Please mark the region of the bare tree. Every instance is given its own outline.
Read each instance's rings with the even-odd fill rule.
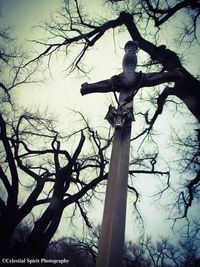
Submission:
[[[1,75],[0,86],[0,101],[1,105],[0,112],[0,144],[1,142],[0,151],[0,181],[3,186],[1,189],[0,205],[1,229],[0,231],[1,235],[1,248],[7,247],[9,240],[9,238],[14,229],[30,211],[27,211],[18,213],[19,183],[19,175],[16,161],[10,136],[11,132],[7,129],[10,127],[7,119],[15,117],[16,106],[12,99],[12,90],[22,85],[35,82],[32,77],[38,67],[22,67],[27,59],[27,55],[17,46],[15,39],[11,37],[11,31],[9,27],[2,26],[0,29],[0,38],[1,42],[0,49],[0,71]],[[43,189],[38,186],[38,194]],[[5,200],[7,195],[7,201]],[[30,196],[30,198],[34,196]]]
[[[34,207],[42,206],[42,211],[41,216],[35,215],[37,219],[33,224],[33,228],[28,238],[24,251],[29,256],[31,252],[38,256],[43,255],[48,244],[58,228],[64,209],[70,205],[73,206],[74,211],[72,217],[79,211],[87,227],[91,228],[92,224],[87,213],[88,211],[88,205],[93,199],[101,197],[102,190],[100,186],[107,178],[109,158],[107,150],[112,142],[112,137],[108,128],[108,132],[101,135],[90,127],[83,115],[79,114],[82,121],[82,127],[69,134],[64,134],[58,133],[52,120],[39,115],[39,113],[33,114],[26,112],[13,122],[6,122],[2,115],[0,120],[1,132],[1,141],[3,145],[3,149],[1,153],[2,166],[0,176],[7,195],[7,199],[1,199],[1,246],[5,249],[9,244],[9,238],[12,234],[15,228],[32,212]],[[142,159],[133,165],[135,168],[130,171],[131,176],[138,172],[142,173],[167,175],[166,172],[158,171],[154,168],[144,164]],[[130,183],[129,189],[136,197],[135,206],[140,195]],[[70,143],[72,139],[74,145],[72,150]],[[143,159],[146,161],[151,161],[151,157]],[[23,202],[19,199],[23,196]],[[25,191],[22,195],[21,190]]]
[[[89,48],[94,46],[98,41],[107,31],[125,26],[126,31],[130,34],[130,38],[139,42],[139,48],[146,52],[151,57],[151,65],[158,66],[161,71],[169,71],[179,68],[182,72],[183,78],[175,83],[173,87],[168,86],[162,91],[157,100],[157,112],[155,116],[162,113],[163,106],[168,96],[172,95],[177,97],[184,102],[192,114],[199,120],[200,118],[199,103],[200,99],[199,90],[200,84],[199,80],[186,70],[182,64],[181,60],[175,52],[170,50],[164,45],[156,45],[157,39],[155,43],[151,42],[141,35],[140,30],[141,11],[137,11],[141,8],[138,3],[134,5],[135,9],[134,13],[122,11],[117,18],[113,19],[114,20],[100,21],[87,19],[85,13],[81,11],[81,8],[78,1],[68,1],[63,8],[59,18],[51,18],[52,24],[44,24],[43,28],[50,33],[51,40],[47,41],[35,41],[38,43],[48,47],[37,57],[32,60],[34,61],[46,56],[50,57],[50,55],[56,51],[65,51],[67,54],[69,48],[72,44],[76,44],[77,51],[75,56],[69,67],[70,72],[76,69],[85,73],[84,69],[81,66],[83,57],[89,49]],[[198,3],[195,8],[191,7],[191,3],[187,3],[187,6],[194,12],[198,11]],[[149,1],[143,1],[149,3],[148,7],[151,7]]]
[[[3,199],[1,199],[1,236],[2,246],[6,249],[6,243],[8,247],[9,238],[16,226],[32,211],[33,207],[43,204],[48,204],[47,208],[35,224],[28,241],[27,251],[30,246],[35,248],[36,253],[44,246],[45,248],[55,232],[59,224],[64,208],[73,203],[80,211],[87,225],[90,226],[87,216],[84,210],[84,201],[83,197],[85,194],[85,201],[88,202],[92,196],[88,191],[94,188],[102,180],[106,179],[107,175],[104,170],[107,163],[103,156],[104,151],[110,144],[110,140],[105,140],[104,145],[99,144],[96,140],[101,138],[91,130],[92,141],[96,141],[96,148],[101,156],[99,160],[97,155],[86,156],[86,158],[78,159],[85,141],[84,129],[85,131],[89,128],[87,126],[73,134],[80,135],[80,140],[78,141],[73,153],[71,154],[66,150],[61,149],[61,145],[58,139],[58,132],[55,132],[54,127],[51,120],[45,119],[38,116],[26,113],[20,117],[18,121],[10,125],[12,130],[9,134],[8,126],[1,115],[1,141],[3,144],[2,158],[1,179],[7,193],[7,206]],[[24,203],[19,204],[19,191],[20,183],[25,183],[25,188],[32,191],[28,195]],[[95,168],[97,176],[89,182],[85,179],[82,173]],[[39,142],[47,142],[47,148],[41,149],[34,149],[29,147],[35,138],[38,144],[43,145]],[[74,184],[72,192],[68,192],[70,184]],[[81,197],[83,204],[78,203]],[[9,174],[12,177],[10,182]],[[66,139],[71,138],[68,135]]]
[[[192,221],[190,218],[190,209],[193,204],[197,201],[198,203],[199,195],[200,178],[199,149],[199,129],[196,129],[196,135],[190,135],[186,134],[183,136],[176,132],[174,133],[172,143],[177,147],[177,152],[180,156],[178,160],[178,165],[177,170],[181,173],[182,177],[186,176],[182,183],[180,183],[180,189],[176,192],[177,196],[177,201],[171,205],[175,208],[175,215],[174,213],[175,222],[180,219],[185,218],[188,223],[193,225],[194,227],[191,233],[192,236],[198,233],[199,226],[197,222],[198,220],[198,216],[194,214]]]
[[[65,208],[72,204],[74,212],[79,211],[87,226],[92,227],[87,214],[87,204],[100,193],[97,188],[107,179],[107,168],[109,161],[106,151],[112,141],[110,134],[102,136],[90,126],[82,115],[83,126],[72,134],[62,135],[56,131],[52,121],[37,114],[24,113],[17,121],[9,123],[1,115],[0,119],[1,131],[0,135],[3,146],[2,155],[1,179],[7,193],[7,202],[2,198],[1,206],[2,225],[1,229],[4,242],[2,246],[8,245],[9,237],[17,225],[36,207],[43,206],[42,214],[35,222],[32,230],[27,240],[26,251],[27,255],[33,252],[38,256],[43,255],[47,246],[58,227]],[[155,168],[159,158],[158,148],[153,138],[153,127],[159,115],[163,113],[163,109],[167,102],[168,97],[174,96],[173,101],[180,100],[186,105],[190,113],[199,121],[200,117],[200,81],[185,68],[178,54],[161,43],[155,32],[152,36],[145,35],[150,28],[152,19],[156,22],[156,26],[162,27],[178,10],[188,9],[190,14],[196,18],[193,22],[193,32],[197,42],[196,30],[199,11],[199,4],[183,1],[184,7],[177,6],[173,3],[162,6],[158,0],[156,5],[149,1],[136,2],[126,1],[118,1],[112,4],[113,10],[116,4],[116,14],[114,18],[97,19],[88,17],[81,8],[79,1],[66,1],[58,17],[51,18],[51,23],[44,24],[42,28],[49,33],[49,39],[35,42],[45,46],[44,51],[26,64],[19,63],[20,69],[26,69],[31,62],[38,62],[46,56],[50,59],[54,52],[59,51],[69,55],[71,48],[76,47],[73,58],[68,67],[69,73],[75,70],[87,74],[83,66],[83,60],[86,53],[110,30],[128,32],[131,38],[139,42],[139,48],[149,55],[141,67],[142,72],[149,70],[153,71],[158,70],[163,73],[170,71],[181,71],[181,78],[174,83],[170,83],[159,91],[154,90],[147,100],[152,110],[148,109],[149,105],[145,106],[146,110],[137,112],[136,116],[141,117],[145,125],[133,138],[132,142],[140,140],[138,147],[137,156],[132,157],[129,174],[133,177],[138,174],[165,175],[166,179],[166,187],[162,192],[170,187],[170,180],[169,170],[160,171]],[[18,199],[21,178],[24,182],[25,176],[33,181],[32,185],[26,186],[31,192],[22,205]],[[199,183],[199,176],[188,183],[188,198],[181,203],[187,210],[192,204],[194,189]],[[10,86],[2,82],[2,87],[8,96],[9,90],[18,84],[18,68],[14,68],[14,80]],[[71,153],[66,149],[61,148],[72,138],[76,139]],[[140,194],[130,181],[129,190],[134,193],[136,204]],[[87,142],[92,149],[92,153],[84,154],[83,150]],[[149,140],[155,145],[152,151],[144,150]],[[147,23],[144,31],[142,11],[146,12],[145,22]],[[136,97],[143,99],[141,90],[138,90]],[[124,6],[128,3],[130,8],[129,12],[124,10]]]
[[[155,27],[159,27],[166,22],[171,19],[173,19],[174,15],[178,12],[185,12],[187,15],[187,21],[188,22],[183,25],[182,33],[180,37],[181,41],[184,41],[184,39],[190,39],[190,41],[197,41],[198,43],[198,33],[199,25],[200,5],[199,1],[187,0],[181,1],[178,3],[175,1],[164,1],[166,2],[144,0],[143,2],[142,0],[142,5],[145,10],[150,18],[155,22]]]
[[[157,241],[153,241],[151,237],[147,237],[143,243],[139,243],[135,244],[130,241],[125,243],[124,252],[123,263],[125,267],[189,267],[195,267],[199,266],[199,249],[197,239],[191,239],[187,238],[181,241],[178,241],[175,246],[170,240],[161,238]],[[95,253],[98,240],[94,232],[94,239],[89,238],[84,240],[84,241],[77,238],[63,238],[56,241],[50,243],[49,247],[45,255],[47,257],[59,259],[66,257],[69,259],[70,264],[74,264],[76,266],[81,266],[86,267],[95,266]]]
[[[12,28],[8,26],[1,25],[0,30],[0,71],[1,75],[0,84],[0,102],[3,107],[7,103],[14,105],[12,98],[11,91],[14,89],[23,85],[26,85],[38,82],[35,77],[34,73],[35,74],[39,67],[39,64],[32,64],[28,66],[24,66],[29,59],[29,56],[17,42],[17,39],[12,37]],[[3,108],[2,110],[3,113]]]
[[[182,102],[199,123],[200,117],[200,82],[197,75],[190,73],[187,69],[181,55],[180,51],[173,51],[164,44],[160,37],[166,30],[165,26],[167,22],[171,22],[175,18],[174,14],[183,14],[185,19],[185,23],[180,31],[179,41],[176,40],[177,46],[195,45],[199,45],[198,37],[199,19],[199,1],[182,1],[178,3],[175,1],[107,1],[108,7],[111,2],[112,14],[115,14],[112,19],[105,16],[100,19],[87,16],[85,9],[78,0],[66,2],[62,9],[56,16],[51,19],[51,23],[47,23],[42,26],[49,34],[49,39],[35,42],[45,46],[45,50],[32,61],[38,60],[44,57],[50,57],[56,51],[63,52],[70,55],[70,48],[76,47],[75,55],[67,68],[69,72],[76,70],[85,74],[88,74],[83,64],[85,55],[90,52],[90,48],[96,45],[106,32],[113,30],[116,36],[118,31],[119,36],[125,32],[129,33],[130,37],[139,43],[139,48],[149,55],[140,66],[142,72],[158,70],[162,73],[179,70],[182,77],[173,83],[168,83],[166,87],[159,88],[159,90],[153,89],[145,103],[151,103],[152,105],[147,104],[146,110],[137,112],[136,120],[141,116],[146,124],[142,131],[138,133],[133,137],[132,141],[148,136],[157,120],[158,116],[163,113],[163,108],[167,106],[168,101],[174,102],[178,111]],[[188,208],[191,206],[196,191],[195,191],[199,184],[199,174],[194,178],[190,177],[189,181],[185,185],[185,189],[187,193],[187,197],[180,191],[180,197],[177,202],[186,210],[183,217],[186,217]],[[141,90],[138,90],[134,98],[144,101]],[[151,162],[157,161],[157,157],[158,153],[151,157]],[[167,184],[169,189],[170,182],[169,178]],[[154,22],[155,28],[152,28],[152,21]],[[119,80],[121,75],[116,75]],[[168,34],[167,39],[171,38]],[[128,11],[123,11],[128,8]]]
[[[162,239],[155,242],[154,243],[150,237],[148,237],[146,241],[142,244],[142,246],[145,251],[145,255],[150,261],[152,265],[149,266],[160,267],[160,266],[167,267],[177,267],[182,266],[184,267],[189,266],[193,267],[198,266],[199,262],[199,251],[198,246],[197,239],[194,239],[186,238],[182,241],[178,241],[176,245],[172,244],[169,240],[165,239]]]

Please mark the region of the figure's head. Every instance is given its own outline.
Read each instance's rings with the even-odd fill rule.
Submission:
[[[124,50],[126,51],[124,52],[131,50],[129,49],[134,49],[136,52],[139,46],[139,42],[137,41],[128,41],[125,45]]]

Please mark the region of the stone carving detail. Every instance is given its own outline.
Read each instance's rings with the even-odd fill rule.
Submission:
[[[125,52],[125,54],[123,58],[122,66],[123,68],[122,79],[125,86],[129,88],[135,84],[137,76],[135,70],[137,66],[137,58],[138,42],[132,41],[128,41],[125,46],[124,48]]]
[[[133,107],[124,108],[120,106],[118,107],[120,108],[116,108],[111,105],[110,105],[107,113],[105,117],[106,120],[110,123],[112,127],[115,127],[115,129],[124,127],[125,125],[127,126],[131,124],[131,122],[135,120],[134,118],[133,111]]]

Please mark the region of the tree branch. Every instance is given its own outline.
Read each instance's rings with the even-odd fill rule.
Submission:
[[[0,138],[2,141],[6,154],[8,164],[11,175],[11,190],[9,195],[8,196],[8,205],[13,208],[17,206],[18,192],[19,188],[18,187],[18,181],[19,181],[17,169],[15,163],[14,157],[7,137],[6,124],[2,116],[2,114],[0,114],[0,126],[1,130],[0,134]]]

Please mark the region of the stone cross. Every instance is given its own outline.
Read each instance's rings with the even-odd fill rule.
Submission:
[[[124,235],[125,231],[126,205],[127,197],[130,144],[132,121],[134,121],[133,110],[133,100],[134,96],[140,88],[157,85],[161,83],[180,80],[182,76],[180,69],[176,69],[170,72],[162,72],[146,74],[144,73],[137,73],[135,70],[137,63],[137,59],[136,55],[138,47],[138,43],[134,41],[128,41],[125,46],[125,53],[122,66],[123,68],[123,72],[108,79],[93,84],[84,83],[81,87],[81,94],[84,95],[91,93],[104,92],[119,92],[118,107],[116,108],[110,105],[106,118],[108,121],[115,129],[108,177],[101,233],[99,243],[99,249],[97,257],[96,267],[119,267],[123,266]]]

